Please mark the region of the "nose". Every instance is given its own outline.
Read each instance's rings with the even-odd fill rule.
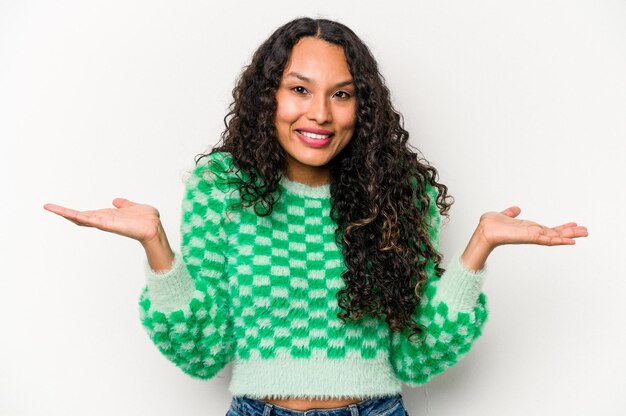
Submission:
[[[317,124],[322,125],[328,123],[332,121],[332,115],[330,101],[328,98],[322,95],[317,95],[312,98],[307,112],[307,117],[311,120],[316,121]]]

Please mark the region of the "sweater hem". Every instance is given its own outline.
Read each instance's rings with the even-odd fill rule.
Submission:
[[[304,359],[288,358],[239,360],[234,362],[231,382],[229,390],[233,396],[244,396],[257,399],[282,399],[293,398],[325,400],[355,398],[355,397],[370,398],[401,393],[401,382],[396,376],[392,368],[387,355],[380,354],[377,358],[370,359],[358,358],[330,359]]]

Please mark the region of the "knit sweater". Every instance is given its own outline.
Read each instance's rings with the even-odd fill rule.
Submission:
[[[367,398],[400,393],[402,382],[414,386],[422,384],[458,361],[481,333],[487,315],[485,295],[481,291],[486,269],[476,272],[466,269],[456,254],[440,279],[436,277],[432,261],[426,269],[429,279],[413,318],[427,328],[427,337],[423,341],[416,337],[408,338],[409,331],[392,332],[384,319],[367,315],[363,320],[342,322],[338,317],[337,292],[346,286],[341,274],[345,267],[340,245],[335,240],[336,223],[330,217],[330,185],[310,186],[283,178],[280,183],[281,196],[275,204],[271,215],[264,217],[255,214],[252,208],[238,207],[239,191],[228,181],[233,163],[231,154],[215,153],[204,159],[187,181],[182,206],[182,244],[170,270],[156,273],[146,264],[147,284],[140,297],[141,320],[151,339],[166,357],[191,376],[206,379],[213,377],[231,361],[233,368],[229,389],[233,396],[325,399],[355,397]],[[429,188],[431,203],[429,208],[430,234],[434,246],[438,247],[440,217],[434,201],[435,191]]]

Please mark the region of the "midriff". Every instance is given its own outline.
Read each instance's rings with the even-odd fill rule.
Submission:
[[[263,401],[293,410],[300,410],[304,411],[317,408],[321,408],[323,409],[347,406],[350,404],[357,403],[363,400],[358,398],[350,399],[325,400],[305,399],[272,399],[262,398]]]

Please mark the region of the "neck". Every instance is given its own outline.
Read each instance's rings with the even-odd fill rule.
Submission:
[[[325,185],[330,183],[330,169],[325,166],[320,167],[310,166],[305,166],[301,165],[296,167],[292,162],[287,168],[286,175],[289,180],[311,186],[316,186]]]

